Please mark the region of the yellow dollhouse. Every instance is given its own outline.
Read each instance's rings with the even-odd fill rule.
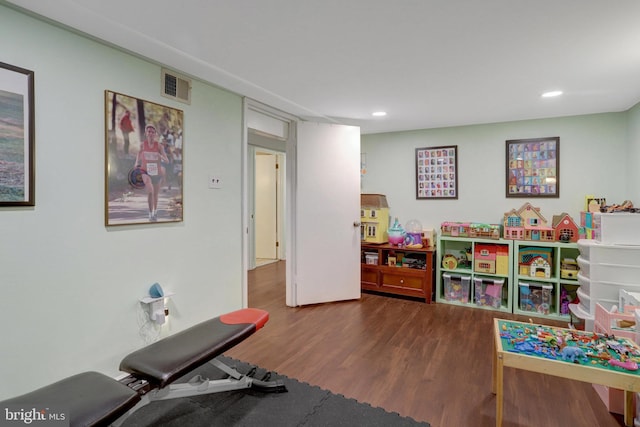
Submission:
[[[380,244],[388,242],[389,212],[389,207],[385,195],[377,194],[361,194],[361,242]]]

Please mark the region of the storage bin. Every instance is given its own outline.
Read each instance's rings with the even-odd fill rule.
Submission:
[[[481,306],[489,306],[495,308],[500,308],[502,304],[502,291],[504,283],[504,279],[498,279],[474,277],[474,296],[476,305]]]
[[[580,268],[580,272],[584,277],[588,277],[593,282],[606,282],[631,285],[640,288],[640,265],[630,265],[607,263],[595,263],[578,256],[577,261]]]
[[[580,330],[589,331],[593,331],[594,325],[594,316],[583,310],[582,309],[580,304],[569,304],[571,322],[571,326],[576,329]]]
[[[615,296],[609,298],[595,297],[593,295],[589,295],[583,292],[579,287],[576,292],[577,296],[580,301],[578,305],[582,311],[588,314],[593,317],[595,314],[596,307],[596,303],[599,303],[609,309],[618,304],[619,298]],[[619,289],[615,289],[614,294],[617,295],[619,294]]]
[[[578,283],[580,285],[580,289],[582,289],[584,293],[589,294],[590,294],[590,288],[591,280],[587,277],[583,276],[581,272],[580,271],[577,275]]]
[[[519,282],[519,302],[520,310],[525,311],[529,311],[547,315],[555,311],[555,307],[553,307],[553,286],[549,284],[540,284],[523,282]]]
[[[592,262],[606,263],[624,265],[640,265],[640,246],[626,245],[604,244],[594,240],[581,239],[577,243],[580,253],[581,258],[587,261]]]
[[[597,241],[604,243],[613,243],[617,245],[640,245],[640,214],[623,212],[615,213],[602,213],[596,212],[593,218],[594,228],[598,230]]]
[[[373,265],[377,265],[378,263],[378,253],[366,252],[365,253],[365,263],[368,264]]]
[[[459,275],[447,273],[443,273],[443,281],[444,297],[446,301],[455,301],[463,303],[468,303],[469,299],[471,276]]]
[[[619,307],[632,306],[637,306],[640,310],[640,292],[635,292],[629,291],[622,289],[624,290],[620,290],[619,297]]]

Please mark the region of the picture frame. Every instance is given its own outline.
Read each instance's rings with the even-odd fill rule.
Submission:
[[[183,194],[184,114],[181,110],[105,89],[105,226],[115,226],[137,224],[157,224],[183,221]]]
[[[559,198],[560,194],[560,137],[547,137],[541,138],[506,140],[506,174],[505,178],[507,198]]]
[[[0,207],[17,206],[35,206],[35,162],[34,71],[0,62],[0,162],[3,166],[0,170]]]
[[[416,199],[458,199],[458,162],[457,145],[451,146],[440,146],[416,148],[415,153],[416,177]]]

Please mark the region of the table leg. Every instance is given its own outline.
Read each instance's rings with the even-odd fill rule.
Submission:
[[[495,343],[494,342],[493,348],[492,369],[492,380],[491,391],[494,395],[496,392],[496,386],[497,364],[497,357],[498,355]]]
[[[624,393],[624,422],[625,426],[632,427],[634,426],[634,392],[629,391],[625,390]]]
[[[494,344],[493,354],[494,353],[492,368],[492,391],[496,396],[496,427],[501,427],[503,419],[503,370],[504,366],[502,354],[498,352]]]
[[[501,355],[499,355],[497,360],[496,379],[496,427],[502,427],[503,411],[503,360]]]

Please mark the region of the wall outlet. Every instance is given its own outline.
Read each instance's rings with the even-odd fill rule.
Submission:
[[[214,189],[218,189],[222,188],[223,182],[221,177],[216,175],[210,175],[209,178],[209,185],[208,183],[209,188]]]

